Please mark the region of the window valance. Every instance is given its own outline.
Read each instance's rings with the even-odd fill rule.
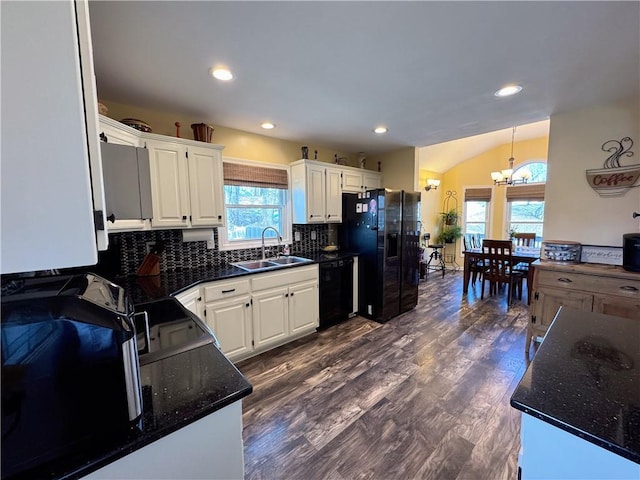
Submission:
[[[224,162],[223,167],[224,185],[249,186],[268,188],[288,189],[288,170],[282,169],[235,163]]]
[[[530,184],[514,186],[508,186],[506,192],[507,201],[543,201],[545,196],[545,183],[538,183],[536,184]]]
[[[487,187],[485,188],[469,188],[465,190],[464,201],[484,201],[488,202],[491,201],[492,191],[491,187]]]

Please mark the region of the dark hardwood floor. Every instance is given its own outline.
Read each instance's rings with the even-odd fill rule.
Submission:
[[[506,309],[506,292],[480,300],[480,284],[470,288],[467,296],[462,296],[462,272],[448,273],[443,277],[432,274],[420,283],[418,307],[382,325],[359,317],[240,363],[238,367],[254,386],[254,392],[243,400],[246,479],[459,479],[482,480],[516,479],[520,413],[509,406],[509,398],[527,366],[524,347],[528,308],[525,301],[514,300],[510,309]]]

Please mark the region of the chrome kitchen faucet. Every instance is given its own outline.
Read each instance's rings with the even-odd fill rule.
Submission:
[[[281,244],[281,237],[278,231],[275,227],[269,226],[264,228],[262,232],[261,237],[262,247],[261,245],[262,253],[262,260],[265,260],[265,232],[270,229],[272,229],[276,234],[278,245],[277,255],[279,253]]]

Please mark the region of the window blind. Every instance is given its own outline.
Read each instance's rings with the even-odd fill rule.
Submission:
[[[514,186],[508,186],[507,188],[506,195],[507,201],[543,201],[545,196],[545,183],[539,183],[537,184],[533,184]]]
[[[491,201],[492,191],[491,187],[484,188],[469,188],[465,190],[465,194],[464,201],[484,201],[488,202]]]
[[[287,170],[267,167],[262,167],[251,165],[224,162],[223,167],[224,185],[246,186],[250,186],[267,188],[288,189],[288,175]]]

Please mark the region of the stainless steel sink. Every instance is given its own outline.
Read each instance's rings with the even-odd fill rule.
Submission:
[[[270,259],[271,262],[276,263],[280,265],[287,265],[303,263],[311,262],[312,260],[301,257],[291,256],[287,256],[289,257],[282,257],[275,259]]]
[[[313,262],[312,260],[301,257],[290,256],[288,257],[283,257],[264,260],[253,260],[231,263],[233,265],[244,270],[251,272],[275,269],[297,264]]]

